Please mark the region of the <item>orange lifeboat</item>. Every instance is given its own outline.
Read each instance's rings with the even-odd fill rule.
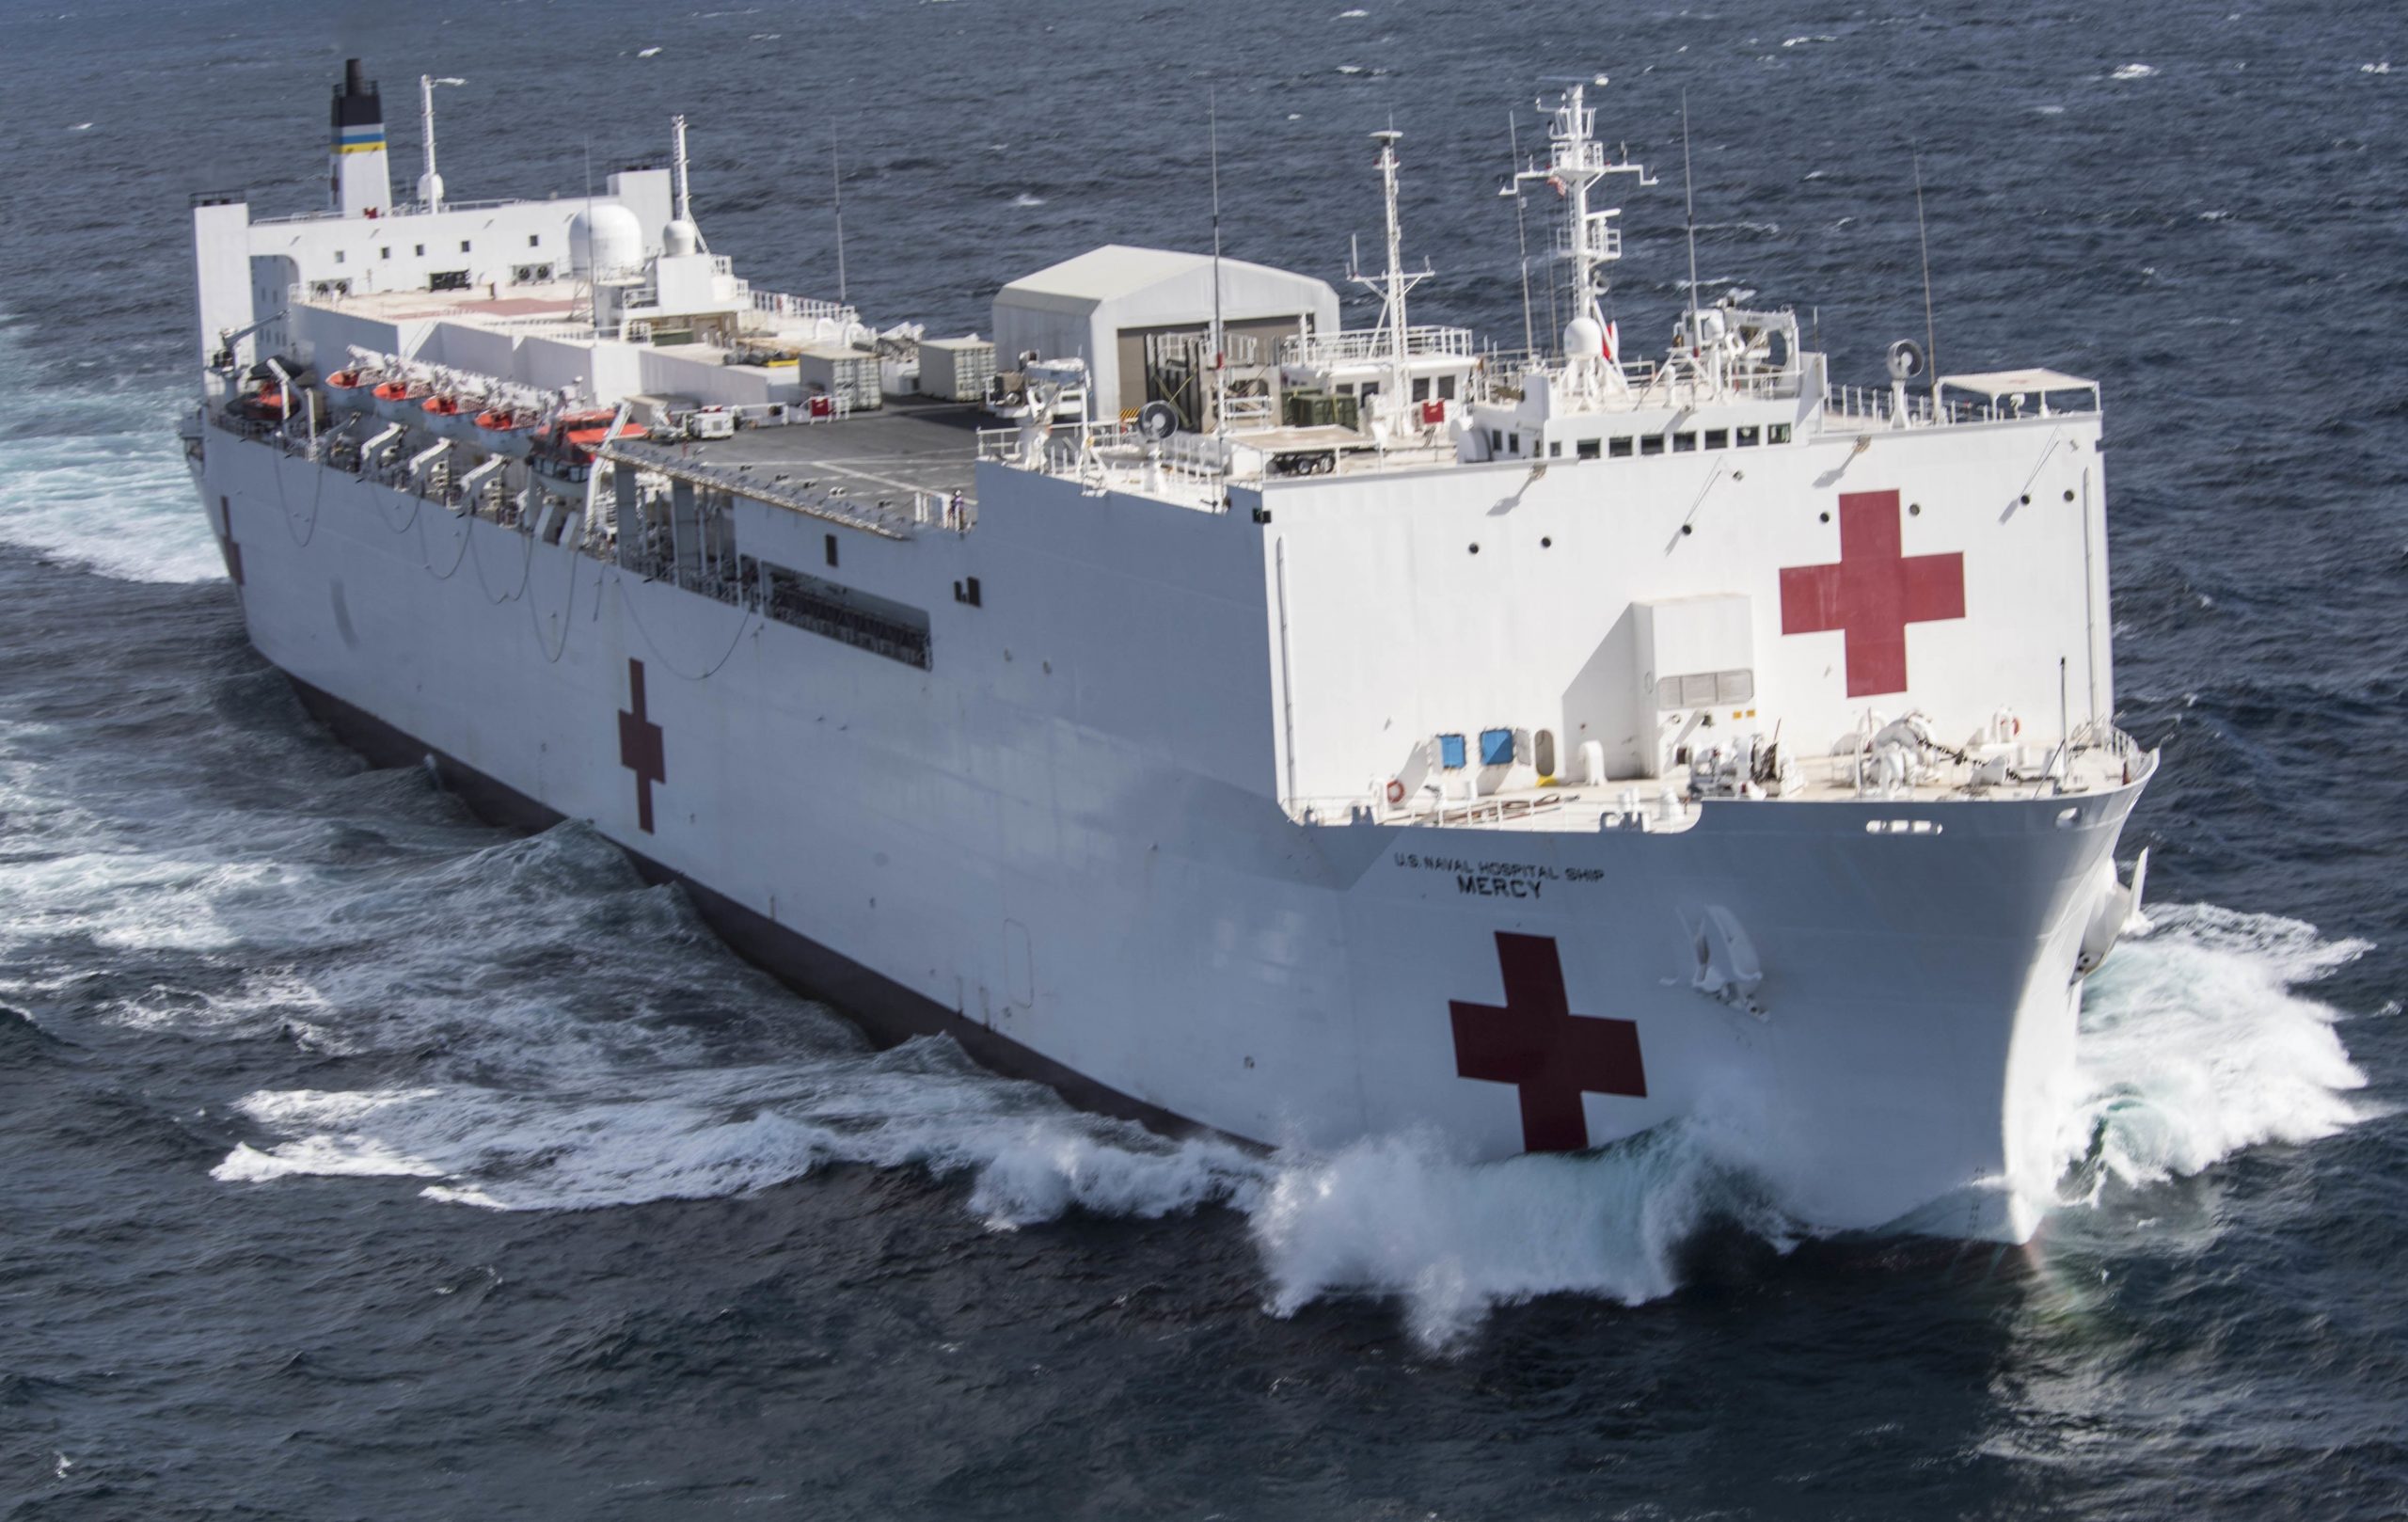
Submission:
[[[476,442],[493,452],[523,457],[530,452],[539,419],[533,415],[515,411],[505,406],[495,406],[479,411],[473,420]]]
[[[372,389],[366,375],[357,369],[342,369],[328,374],[325,380],[332,411],[340,415],[349,415],[367,410],[372,403]]]
[[[616,414],[613,409],[603,408],[562,414],[534,432],[531,458],[540,468],[560,478],[572,481],[584,481],[599,448],[610,437],[628,439],[644,437],[646,428],[631,420],[612,434],[611,425]]]
[[[374,408],[379,415],[392,421],[412,421],[423,417],[421,407],[430,391],[425,382],[396,378],[378,384],[372,391]]]

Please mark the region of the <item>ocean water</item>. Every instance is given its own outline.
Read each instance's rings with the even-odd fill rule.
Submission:
[[[626,4],[363,7],[73,4],[14,14],[0,62],[0,1517],[2386,1517],[2408,1510],[2408,1028],[2400,1018],[2408,798],[2408,372],[2395,353],[2408,290],[2408,157],[2397,8],[2329,2],[1885,11],[1839,6],[1094,7],[848,0],[674,13]],[[1809,312],[1845,381],[1871,381],[1891,338],[1924,336],[1912,182],[1921,153],[1943,365],[2056,364],[2106,384],[2121,722],[2167,757],[2126,842],[2152,848],[2149,917],[2087,990],[2082,1069],[2056,1118],[2066,1174],[2037,1240],[2021,1250],[1801,1234],[1703,1132],[1477,1169],[1412,1134],[1319,1157],[1163,1140],[981,1071],[943,1042],[873,1053],[846,1021],[752,971],[588,832],[499,832],[409,771],[372,771],[318,730],[246,642],[171,431],[191,359],[184,198],[229,185],[292,211],[322,195],[325,92],[349,53],[384,82],[401,175],[415,173],[411,75],[442,73],[444,169],[454,198],[580,191],[589,168],[661,156],[672,112],[693,119],[698,217],[765,287],[832,292],[832,154],[845,176],[848,293],[877,319],[971,330],[1001,280],[1104,240],[1199,246],[1211,236],[1205,98],[1217,102],[1229,252],[1331,275],[1379,215],[1366,133],[1403,129],[1407,249],[1437,266],[1417,311],[1520,336],[1506,119],[1555,76],[1608,72],[1603,123],[1664,179],[1629,197],[1616,315],[1642,353],[1682,303],[1678,119],[1689,98],[1703,283]]]

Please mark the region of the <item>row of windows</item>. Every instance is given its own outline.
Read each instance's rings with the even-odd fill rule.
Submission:
[[[1453,400],[1457,394],[1457,377],[1450,373],[1434,376],[1414,376],[1411,385],[1411,396],[1415,402],[1423,402],[1435,399]],[[1360,383],[1359,396],[1366,399],[1379,393],[1382,388],[1378,380]],[[1356,383],[1339,383],[1335,394],[1351,397],[1359,395]]]
[[[1793,438],[1793,424],[1781,422],[1771,424],[1681,431],[1668,435],[1658,434],[1575,440],[1576,459],[1650,457],[1671,452],[1687,452],[1788,444]],[[1520,434],[1490,429],[1491,452],[1520,455]],[[1551,459],[1563,457],[1563,440],[1549,440],[1546,453]]]
[[[393,256],[393,247],[387,246],[379,248],[379,260],[389,261]],[[424,258],[427,254],[427,245],[420,243],[413,246],[414,257]],[[463,239],[459,245],[459,251],[464,254],[472,252],[472,240]],[[541,234],[529,234],[528,245],[531,248],[541,246]],[[334,252],[334,262],[339,264],[348,262],[346,251],[339,249]]]

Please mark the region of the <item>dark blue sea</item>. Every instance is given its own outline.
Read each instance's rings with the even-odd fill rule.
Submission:
[[[2408,1515],[2408,14],[2393,0],[1884,5],[803,0],[737,5],[15,1],[0,50],[0,1449],[5,1518],[2317,1518]],[[1912,187],[1920,152],[1942,367],[2050,363],[2105,384],[2120,722],[2166,756],[2125,844],[2153,850],[2148,920],[2088,988],[2081,1093],[2067,1098],[2063,1198],[2028,1248],[1800,1237],[1738,1179],[1672,1143],[1472,1169],[1410,1134],[1324,1156],[1253,1156],[1086,1117],[929,1042],[875,1054],[844,1019],[752,972],[589,832],[490,829],[415,771],[372,771],[311,723],[246,642],[172,435],[193,360],[187,197],[245,188],[262,215],[322,204],[329,87],[351,55],[383,82],[400,182],[416,175],[415,76],[443,74],[442,164],[454,198],[577,192],[610,166],[664,158],[671,114],[692,119],[698,218],[763,287],[832,295],[832,158],[842,165],[848,293],[876,320],[981,330],[997,284],[1099,243],[1209,244],[1208,98],[1216,104],[1228,250],[1334,277],[1380,216],[1368,133],[1402,129],[1407,252],[1436,266],[1416,313],[1521,338],[1508,125],[1553,78],[1606,73],[1604,127],[1663,180],[1629,196],[1616,311],[1633,349],[1656,349],[1684,299],[1679,118],[1688,98],[1703,285],[1807,314],[1846,382],[1875,382],[1887,342],[1925,333]]]

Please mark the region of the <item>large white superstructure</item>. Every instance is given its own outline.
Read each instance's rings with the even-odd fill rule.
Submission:
[[[2052,1090],[2070,1071],[2081,988],[2135,904],[2111,852],[2155,760],[2115,730],[2098,388],[2042,369],[1927,378],[1912,344],[1894,345],[1891,385],[1836,388],[1789,311],[1692,306],[1661,361],[1631,358],[1604,302],[1620,230],[1592,191],[1641,171],[1608,161],[1582,88],[1556,106],[1547,158],[1519,182],[1558,190],[1572,313],[1556,348],[1511,354],[1406,318],[1394,132],[1377,135],[1388,224],[1379,325],[1344,331],[1326,284],[1236,262],[1112,247],[1017,281],[997,298],[1012,424],[983,429],[974,404],[911,397],[912,328],[875,332],[844,304],[755,292],[701,238],[683,169],[616,174],[600,196],[494,205],[447,198],[430,153],[418,204],[388,205],[381,118],[356,65],[337,99],[333,210],[260,221],[233,196],[195,206],[205,395],[186,436],[253,642],[335,725],[381,760],[428,763],[482,806],[530,822],[581,818],[689,891],[732,943],[893,1037],[934,1031],[1096,1103],[1278,1145],[1426,1126],[1477,1157],[1593,1147],[1671,1122],[1703,1127],[1805,1223],[2021,1238],[2053,1179]]]

